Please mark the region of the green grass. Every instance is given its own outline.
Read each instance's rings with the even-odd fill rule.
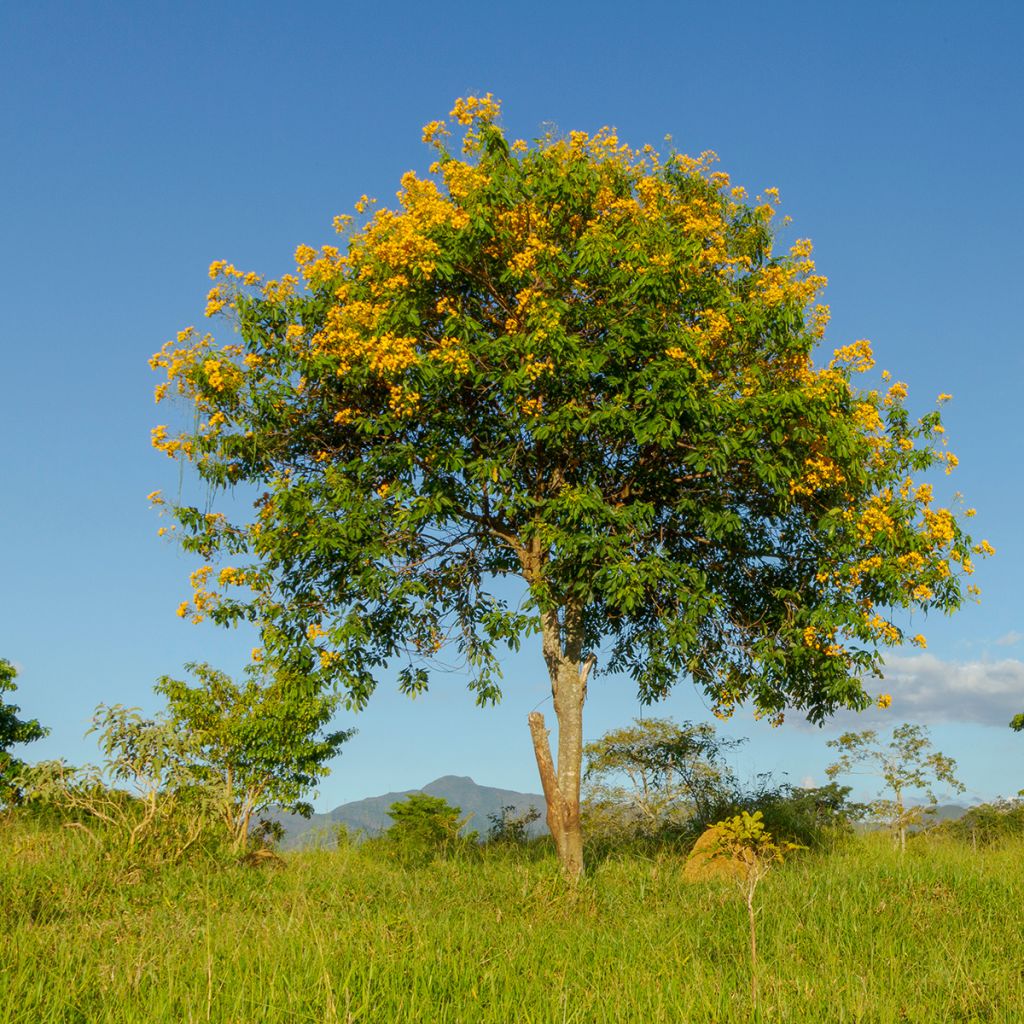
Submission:
[[[604,859],[575,891],[562,884],[552,859],[526,860],[495,852],[476,862],[444,862],[409,870],[352,849],[293,853],[279,867],[185,866],[154,872],[127,871],[103,860],[80,833],[46,830],[17,820],[0,825],[0,1024],[206,1022],[629,1022],[864,1022],[1023,1021],[1024,999],[1022,843],[977,853],[961,845],[915,841],[902,860],[882,836],[865,836],[830,854],[803,854],[775,871],[759,888],[760,1009],[752,1014],[745,909],[731,887],[683,884],[679,856]]]

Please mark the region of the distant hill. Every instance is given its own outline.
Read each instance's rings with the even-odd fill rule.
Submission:
[[[488,815],[500,813],[503,807],[513,806],[516,814],[525,813],[532,806],[543,814],[545,806],[544,796],[478,785],[469,777],[449,775],[436,779],[420,789],[393,792],[344,804],[328,812],[314,815],[308,819],[295,815],[279,813],[273,816],[285,827],[286,834],[281,846],[285,848],[294,848],[321,842],[333,843],[333,834],[337,825],[343,824],[351,830],[360,830],[370,836],[379,834],[393,824],[386,812],[390,806],[416,792],[445,799],[449,804],[460,808],[464,817],[471,815],[466,827],[485,835],[490,825]],[[547,830],[542,817],[529,828],[532,835],[546,834]]]
[[[965,815],[972,808],[956,804],[942,804],[936,806],[934,813],[925,814],[922,825],[911,825],[908,831],[913,833],[940,823],[957,820]],[[887,826],[876,821],[857,823],[854,828],[859,832],[872,832],[884,830]]]

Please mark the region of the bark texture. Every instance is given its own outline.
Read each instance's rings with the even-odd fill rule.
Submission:
[[[528,718],[538,768],[547,806],[546,820],[554,840],[563,871],[572,880],[578,879],[584,872],[583,841],[580,818],[580,794],[583,742],[583,705],[585,701],[587,678],[596,660],[593,656],[582,658],[582,625],[577,611],[566,609],[563,622],[556,613],[545,614],[543,622],[543,649],[551,680],[554,707],[558,725],[557,762],[553,757],[543,715],[535,710]]]

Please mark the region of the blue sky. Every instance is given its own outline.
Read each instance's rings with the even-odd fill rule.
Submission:
[[[447,113],[456,97],[490,91],[502,99],[509,133],[532,138],[549,121],[566,130],[614,125],[634,145],[671,136],[683,151],[716,150],[724,170],[753,191],[777,185],[796,236],[813,238],[833,314],[828,340],[834,346],[868,336],[882,365],[910,384],[910,408],[923,413],[942,390],[954,393],[944,419],[961,468],[948,480],[978,511],[975,530],[998,550],[981,568],[982,605],[917,624],[930,640],[927,654],[901,651],[889,664],[893,709],[862,725],[927,722],[940,748],[958,759],[971,797],[1009,794],[1024,786],[1024,742],[1004,725],[1024,704],[1024,623],[1018,582],[1024,572],[1021,398],[1024,364],[1017,246],[1024,232],[1021,192],[1024,15],[1011,3],[710,4],[392,4],[384,15],[356,4],[7,4],[0,8],[3,229],[0,233],[0,481],[0,653],[20,668],[18,703],[53,729],[24,756],[94,759],[95,745],[81,737],[98,702],[154,706],[151,684],[192,659],[240,670],[253,636],[175,618],[193,563],[155,535],[159,524],[145,498],[154,488],[177,493],[177,469],[149,448],[149,429],[158,421],[147,357],[182,326],[200,321],[210,261],[221,258],[271,276],[289,269],[295,245],[331,241],[331,218],[366,193],[390,200],[404,171],[430,163],[419,127]],[[367,712],[342,718],[360,729],[320,790],[319,808],[455,772],[491,785],[538,789],[524,717],[549,693],[540,653],[529,645],[507,665],[506,698],[497,708],[477,709],[456,676],[413,703],[384,682]],[[726,730],[750,738],[738,760],[741,772],[772,771],[823,782],[827,738],[859,723],[848,717],[823,730],[791,723],[774,730],[741,714]],[[591,738],[640,712],[627,680],[597,677],[586,713]],[[710,713],[686,683],[664,704],[644,712],[705,721]]]

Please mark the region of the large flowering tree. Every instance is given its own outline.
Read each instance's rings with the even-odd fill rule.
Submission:
[[[214,487],[255,484],[261,494],[246,522],[180,504],[172,507],[181,544],[205,558],[179,614],[224,623],[250,618],[262,628],[261,657],[287,662],[321,685],[342,687],[355,707],[365,703],[385,666],[396,666],[403,691],[426,689],[435,654],[458,651],[480,703],[499,699],[500,652],[539,632],[559,731],[554,759],[540,714],[529,720],[548,805],[547,819],[568,874],[582,872],[579,792],[586,679],[599,654],[603,670],[629,674],[644,700],[655,700],[687,676],[724,716],[743,701],[777,721],[790,708],[818,721],[840,707],[862,708],[872,701],[861,680],[879,668],[881,649],[905,641],[894,608],[956,609],[975,546],[952,510],[935,506],[930,485],[912,479],[938,464],[953,469],[937,409],[914,421],[904,408],[905,385],[870,391],[854,381],[874,365],[869,343],[858,340],[815,362],[828,317],[808,240],[774,251],[775,191],[753,200],[714,166],[714,157],[631,149],[608,130],[509,143],[490,95],[458,101],[451,116],[462,129],[461,153],[440,121],[423,131],[437,155],[427,177],[405,174],[394,210],[357,203],[358,218],[336,218],[342,245],[297,248],[297,273],[272,281],[216,261],[206,314],[227,317],[238,333],[227,345],[188,327],[152,359],[167,378],[156,391],[185,398],[193,427],[176,434],[157,426],[153,444],[169,456],[187,459]],[[505,576],[521,581],[523,600],[509,602]]]

